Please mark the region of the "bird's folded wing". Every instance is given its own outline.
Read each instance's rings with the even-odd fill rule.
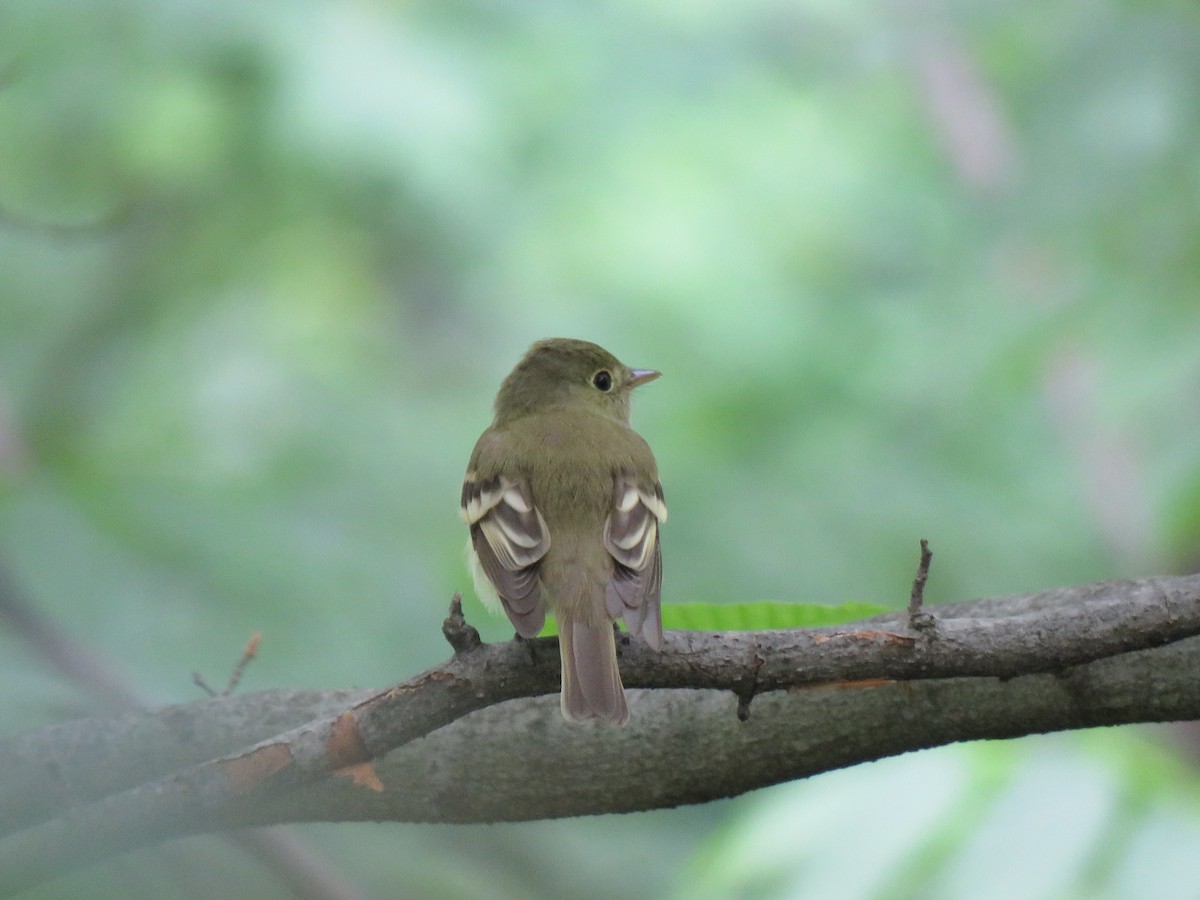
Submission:
[[[662,633],[660,600],[662,576],[661,548],[658,539],[658,525],[668,517],[660,483],[640,484],[631,473],[623,472],[614,476],[613,504],[604,526],[604,545],[615,561],[614,572],[605,590],[606,610],[612,617],[623,617],[630,632],[642,635],[655,650],[661,646]]]
[[[538,565],[550,547],[550,535],[544,519],[535,505],[528,482],[502,475],[480,480],[470,471],[463,484],[460,513],[471,529],[472,545],[484,572],[496,590],[512,623],[523,637],[535,637],[544,624],[545,612],[538,587]]]

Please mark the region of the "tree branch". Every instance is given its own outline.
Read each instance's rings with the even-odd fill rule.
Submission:
[[[661,654],[628,640],[620,646],[622,676],[633,691],[633,721],[627,728],[565,724],[557,714],[558,674],[557,641],[534,641],[535,654],[513,642],[467,648],[442,665],[382,692],[350,696],[276,692],[269,703],[292,730],[276,732],[255,713],[256,695],[210,700],[131,717],[65,725],[0,742],[0,771],[19,773],[22,788],[0,787],[0,804],[9,828],[23,828],[0,842],[0,886],[12,890],[112,854],[181,835],[287,821],[352,820],[496,821],[636,810],[702,802],[869,759],[958,740],[1006,737],[1058,729],[1200,717],[1200,576],[1105,583],[938,608],[932,626],[909,632],[906,612],[837,628],[719,634],[670,631]],[[188,753],[174,740],[161,752],[144,730],[170,719],[197,735],[223,734]],[[748,694],[755,697],[747,723],[734,713]],[[140,763],[115,772],[107,763],[135,756]],[[84,737],[102,728],[108,737],[101,748]],[[91,768],[108,772],[103,780],[84,777]]]
[[[0,565],[0,622],[26,642],[50,667],[117,710],[141,708],[146,703],[140,693],[128,685],[99,656],[84,645],[72,640],[19,589],[7,569]],[[61,740],[46,739],[57,730],[47,729],[26,737],[42,736],[41,746],[25,746],[25,755],[18,755],[11,770],[0,769],[11,779],[11,790],[13,805],[0,811],[0,835],[33,814],[32,822],[38,820],[37,808],[49,802],[60,808],[64,792],[72,798],[68,804],[102,796],[110,791],[92,789],[63,791],[64,783],[77,773],[100,784],[124,763],[133,765],[136,773],[140,759],[110,756],[107,767],[96,767],[95,745],[103,734],[88,720],[75,748],[87,754],[73,765],[55,771],[56,757],[63,751]],[[341,900],[356,896],[349,886],[315,857],[298,838],[277,827],[228,833],[228,841],[275,872],[296,896],[312,900]],[[231,694],[259,643],[256,634],[247,646],[228,683],[225,695]],[[56,771],[59,776],[56,793],[50,797],[40,797],[34,792],[56,787],[46,784],[45,774]],[[161,752],[171,742],[153,739],[147,743]],[[271,716],[260,716],[255,720],[268,729]],[[21,772],[21,763],[34,765],[33,771]],[[141,714],[128,717],[137,726],[142,720]],[[115,733],[128,738],[128,731],[120,728]],[[264,734],[277,733],[278,726]],[[136,781],[147,777],[143,771]]]

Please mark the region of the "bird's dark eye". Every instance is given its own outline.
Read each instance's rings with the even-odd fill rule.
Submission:
[[[601,369],[592,376],[592,382],[595,387],[603,392],[608,392],[612,386],[612,375],[608,370]]]

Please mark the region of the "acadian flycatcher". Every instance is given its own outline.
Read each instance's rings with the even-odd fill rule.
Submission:
[[[572,339],[549,339],[534,344],[502,384],[494,404],[494,422],[480,437],[471,456],[462,491],[461,515],[470,527],[470,557],[477,593],[493,608],[501,605],[520,636],[533,639],[543,629],[547,608],[554,612],[558,625],[561,660],[561,710],[567,720],[597,719],[622,725],[630,716],[617,664],[613,621],[623,617],[628,630],[658,650],[662,639],[660,600],[662,568],[657,526],[668,518],[655,460],[647,442],[630,428],[631,390],[659,377],[659,371],[629,368],[596,344]]]

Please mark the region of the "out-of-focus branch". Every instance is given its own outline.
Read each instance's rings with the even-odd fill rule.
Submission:
[[[1015,161],[1014,142],[1000,103],[961,40],[948,33],[925,32],[917,43],[914,58],[916,79],[932,127],[961,182],[982,193],[995,194],[1010,184]]]
[[[0,623],[27,645],[48,667],[115,710],[140,707],[145,702],[139,693],[124,683],[98,655],[66,634],[36,608],[18,588],[11,574],[0,566]]]
[[[136,690],[126,684],[99,655],[64,633],[19,590],[11,574],[0,566],[0,623],[18,637],[52,669],[115,710],[128,710],[142,708],[148,702]],[[308,847],[283,829],[258,829],[243,831],[228,838],[237,848],[253,856],[270,869],[300,897],[310,900],[352,900],[358,893],[315,858]],[[41,756],[36,761],[45,772],[51,757]],[[234,673],[239,676],[246,659]],[[231,689],[237,682],[231,679]]]

